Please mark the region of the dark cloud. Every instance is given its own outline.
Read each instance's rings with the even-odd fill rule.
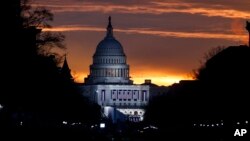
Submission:
[[[190,3],[196,5],[200,7],[202,6],[203,7],[209,7],[207,8],[214,7],[227,9],[231,9],[243,11],[250,12],[250,8],[249,10],[250,5],[250,1],[248,0],[201,0],[203,1],[195,0],[180,0],[183,2]]]

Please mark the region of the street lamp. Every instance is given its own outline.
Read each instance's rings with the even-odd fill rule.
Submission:
[[[100,123],[100,127],[101,129],[105,128],[105,123]]]
[[[0,103],[0,110],[4,108],[3,107]]]

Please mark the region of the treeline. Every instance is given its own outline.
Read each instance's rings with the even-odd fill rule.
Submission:
[[[5,55],[1,55],[2,65],[1,69],[2,79],[2,87],[0,95],[0,103],[3,107],[0,112],[0,128],[16,128],[20,126],[27,128],[57,128],[62,126],[62,121],[75,121],[85,123],[96,123],[100,118],[100,107],[94,103],[90,103],[87,99],[83,98],[79,89],[70,76],[70,74],[65,75],[65,71],[60,66],[62,58],[63,57],[51,51],[55,48],[65,49],[64,40],[64,36],[59,33],[42,32],[41,28],[46,27],[50,27],[49,22],[53,20],[53,14],[48,10],[44,8],[32,8],[27,0],[13,0],[6,3],[6,14],[7,19],[2,20],[2,27],[5,29],[3,33],[3,38],[1,46],[2,51]]]
[[[204,64],[194,73],[195,80],[185,80],[171,86],[169,91],[164,95],[157,97],[151,101],[147,109],[146,116],[146,123],[158,126],[161,130],[162,134],[165,138],[170,136],[178,139],[185,137],[200,137],[198,140],[211,140],[210,136],[211,137],[218,137],[213,139],[220,139],[226,137],[232,137],[233,133],[236,128],[237,124],[241,123],[241,128],[245,128],[249,117],[250,98],[249,97],[250,91],[249,86],[250,74],[250,70],[249,66],[250,62],[250,47],[246,46],[232,46],[222,49],[220,48],[213,50],[206,56]],[[221,128],[213,128],[209,129],[200,127],[200,122],[209,126],[218,124],[223,125]]]

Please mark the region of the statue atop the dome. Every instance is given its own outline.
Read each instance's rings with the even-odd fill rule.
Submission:
[[[111,16],[109,16],[108,20],[109,18],[109,26],[113,26],[111,24]]]
[[[108,20],[109,22],[107,28],[107,33],[106,38],[108,38],[112,37],[113,39],[113,28],[111,22],[111,16],[109,16]]]

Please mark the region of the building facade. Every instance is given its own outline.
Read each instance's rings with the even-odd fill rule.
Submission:
[[[114,123],[118,121],[123,121],[127,120],[137,122],[143,120],[144,112],[145,114],[144,107],[148,104],[149,98],[149,85],[134,85],[132,80],[130,80],[129,70],[129,66],[127,63],[125,54],[122,46],[120,42],[116,40],[113,34],[113,28],[111,22],[111,18],[110,16],[107,28],[107,32],[105,38],[98,44],[95,52],[93,56],[93,64],[90,65],[90,74],[84,80],[84,85],[80,86],[82,87],[83,95],[89,98],[92,102],[96,102],[98,104],[102,107],[103,113],[106,117],[110,118]]]

